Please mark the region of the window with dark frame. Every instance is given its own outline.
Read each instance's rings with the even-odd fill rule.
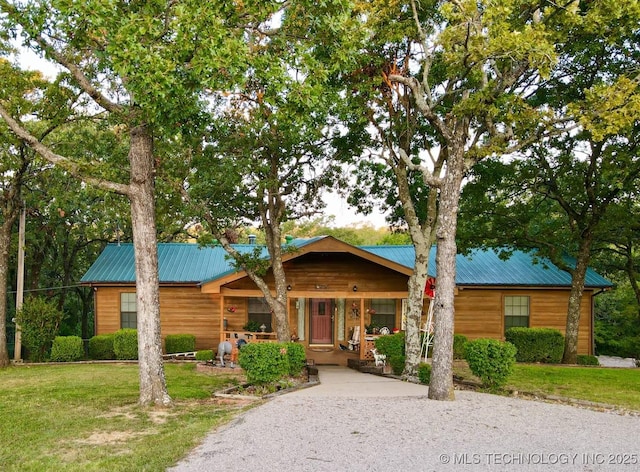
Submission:
[[[505,331],[510,328],[515,327],[529,327],[530,307],[530,303],[529,296],[504,296],[504,325]]]
[[[371,313],[371,324],[378,328],[387,327],[390,331],[395,327],[396,313],[396,299],[371,299],[370,310],[375,311],[375,313]]]
[[[266,332],[272,332],[272,317],[271,310],[265,298],[248,298],[248,321],[256,321],[260,326],[264,324],[266,327]]]
[[[120,309],[120,324],[121,328],[130,328],[137,329],[137,315],[136,292],[121,292]]]

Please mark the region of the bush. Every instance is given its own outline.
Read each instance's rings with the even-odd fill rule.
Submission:
[[[33,297],[26,300],[22,308],[16,315],[16,323],[21,327],[21,337],[22,343],[29,351],[31,360],[38,362],[46,360],[49,351],[64,315],[54,304],[41,297]]]
[[[293,342],[285,343],[287,351],[288,360],[289,364],[289,375],[296,376],[300,375],[306,364],[306,353],[303,345]]]
[[[243,326],[243,330],[250,332],[256,332],[260,331],[260,328],[261,324],[257,321],[253,320],[249,320],[248,323]]]
[[[191,352],[195,351],[195,347],[196,339],[195,335],[189,334],[170,334],[165,337],[165,350],[167,354],[182,353],[187,352]]]
[[[391,335],[386,335],[378,337],[375,341],[375,347],[379,353],[387,355],[387,360],[395,356],[405,356],[405,334],[402,332]]]
[[[388,357],[389,362],[395,375],[402,375],[405,365],[406,357],[403,355],[393,355],[390,357]]]
[[[578,355],[577,357],[577,361],[578,365],[598,366],[600,365],[598,360],[596,356],[590,355]]]
[[[288,375],[289,371],[289,360],[287,348],[286,344],[276,343],[250,343],[240,348],[238,361],[241,367],[245,370],[248,382],[254,384],[264,384],[274,382]]]
[[[54,339],[51,351],[50,360],[56,362],[72,362],[82,360],[84,357],[84,348],[82,339],[77,336],[59,336]]]
[[[453,341],[453,355],[454,359],[464,359],[465,352],[464,350],[465,346],[468,341],[467,337],[461,334],[455,334]]]
[[[560,331],[548,328],[518,328],[509,328],[505,334],[506,341],[511,343],[517,348],[516,361],[521,362],[561,363],[564,350],[564,337]]]
[[[96,360],[111,360],[116,358],[114,350],[114,334],[96,335],[89,339],[89,358]]]
[[[509,375],[511,375],[515,361],[516,349],[514,345],[508,342],[503,342],[493,339],[477,339],[467,343],[465,347],[465,357],[473,374],[481,379],[483,386],[492,389],[496,389],[505,385]]]
[[[196,352],[196,360],[201,361],[208,361],[213,360],[214,355],[213,350],[200,350]]]
[[[114,337],[114,348],[115,358],[119,360],[133,360],[138,359],[138,352],[137,329],[126,328],[125,329],[121,329],[115,332]]]
[[[420,363],[418,367],[418,372],[417,372],[420,383],[425,384],[429,384],[430,380],[431,372],[431,365],[426,363]]]

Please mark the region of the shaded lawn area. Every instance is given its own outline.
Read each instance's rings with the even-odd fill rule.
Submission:
[[[640,411],[640,369],[632,369],[536,364],[515,364],[514,370],[505,387],[506,390],[515,390],[519,392],[546,395],[551,395],[612,405],[627,409]],[[454,372],[459,378],[480,382],[471,372],[464,361],[455,361]]]
[[[238,382],[233,377],[204,374],[195,371],[195,364],[165,364],[168,390],[176,405],[171,409],[142,408],[137,405],[139,389],[137,364],[76,364],[11,367],[0,371],[0,463],[3,471],[132,471],[163,471],[185,455],[200,442],[207,432],[227,421],[244,408],[247,404],[226,404],[212,398],[212,392]]]
[[[516,365],[514,372],[508,382],[508,387],[524,392],[541,393],[615,405],[624,408],[640,411],[640,369],[604,368],[600,367],[525,365]]]

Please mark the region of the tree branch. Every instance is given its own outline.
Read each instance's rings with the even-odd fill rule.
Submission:
[[[0,115],[5,121],[11,130],[22,140],[39,154],[46,160],[68,171],[70,174],[92,186],[115,193],[128,196],[130,190],[128,185],[118,183],[90,176],[84,173],[80,165],[69,158],[56,154],[32,135],[6,111],[3,104],[0,102]]]

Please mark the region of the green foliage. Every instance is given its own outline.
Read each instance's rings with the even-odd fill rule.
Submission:
[[[528,362],[559,363],[562,359],[564,348],[564,338],[561,332],[557,330],[549,328],[531,328],[515,327],[507,330],[505,334],[505,339],[517,348],[516,358],[518,362]]]
[[[260,331],[260,323],[254,320],[249,320],[248,323],[243,326],[243,330],[251,332],[256,332]]]
[[[476,339],[467,343],[465,347],[465,357],[473,374],[481,379],[483,386],[492,389],[496,389],[501,387],[506,384],[508,377],[512,374],[515,361],[515,356],[517,351],[514,345],[508,342],[503,342],[493,339]]]
[[[299,376],[306,364],[306,352],[304,346],[301,344],[293,342],[283,344],[286,346],[289,366],[289,375],[294,376]]]
[[[196,360],[201,361],[208,361],[213,360],[214,355],[213,350],[200,350],[196,352]]]
[[[380,336],[375,341],[375,346],[379,353],[387,355],[387,360],[394,356],[405,356],[405,336],[404,332],[399,332],[395,334]]]
[[[114,350],[114,335],[112,332],[111,334],[97,335],[89,339],[89,358],[96,360],[110,360],[116,358]]]
[[[396,354],[389,357],[387,357],[388,361],[392,368],[394,375],[401,375],[404,370],[406,359],[406,355],[400,355]]]
[[[190,352],[195,351],[195,347],[196,339],[195,335],[189,334],[170,334],[165,337],[165,350],[167,354]]]
[[[420,383],[425,384],[429,384],[431,376],[431,365],[426,363],[420,363],[418,367],[418,371],[417,372]]]
[[[52,346],[50,360],[54,362],[72,362],[82,360],[84,357],[84,348],[82,339],[78,336],[57,336],[54,340]]]
[[[22,308],[16,315],[16,323],[20,325],[22,333],[22,343],[29,351],[32,360],[36,362],[44,361],[47,357],[47,354],[56,335],[60,324],[63,318],[63,313],[51,302],[42,297],[34,297],[26,300]]]
[[[595,323],[595,333],[596,354],[605,355],[640,358],[640,317],[638,313],[639,309],[629,282],[619,285],[615,290],[601,295],[596,298]]]
[[[454,359],[464,359],[465,351],[465,346],[468,341],[467,337],[461,334],[454,334],[453,347],[453,355]]]
[[[289,374],[289,358],[287,352],[287,345],[279,343],[250,343],[240,348],[238,361],[241,367],[245,370],[248,382],[258,385],[274,382]]]
[[[596,356],[590,355],[578,355],[577,357],[577,361],[578,365],[596,366],[600,365],[598,360]]]
[[[113,345],[114,347],[115,358],[119,360],[133,360],[138,359],[138,352],[137,329],[125,328],[115,332]]]

